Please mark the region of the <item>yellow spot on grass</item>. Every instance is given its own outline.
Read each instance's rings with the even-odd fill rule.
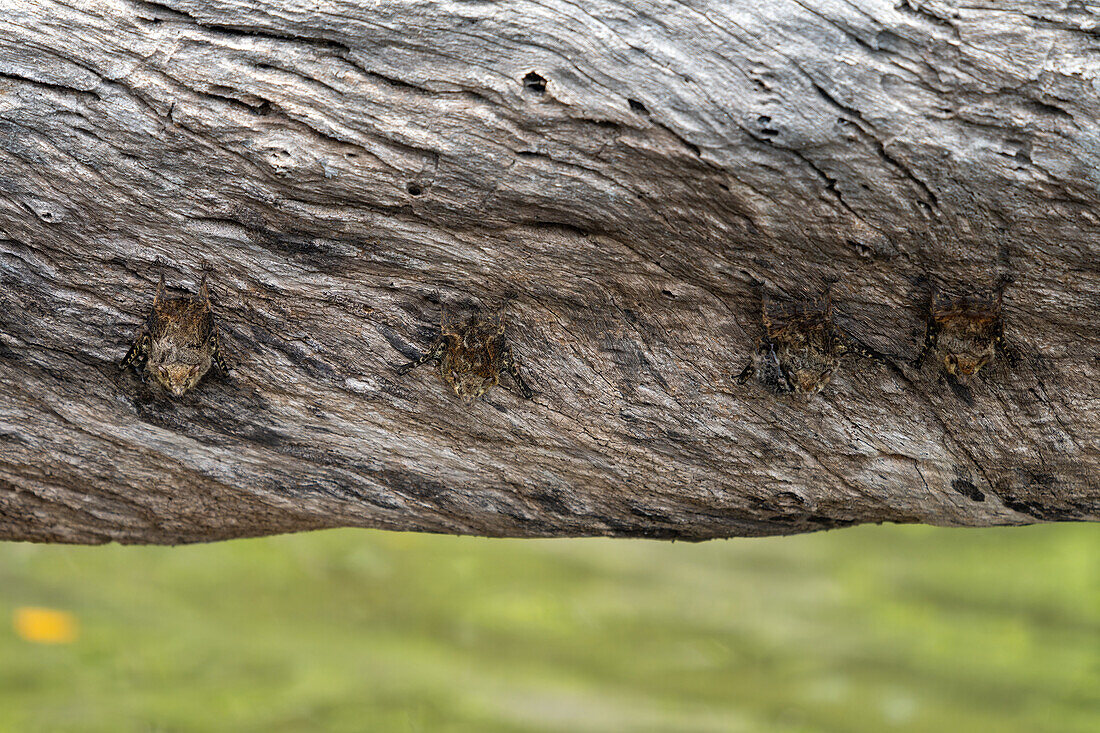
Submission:
[[[74,642],[78,635],[77,621],[74,615],[68,612],[36,607],[20,607],[15,610],[13,618],[14,631],[22,639],[31,642],[49,644],[62,644]]]

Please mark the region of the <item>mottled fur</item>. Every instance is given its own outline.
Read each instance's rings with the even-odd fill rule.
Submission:
[[[1002,314],[1002,282],[992,293],[956,295],[933,290],[927,322],[925,344],[916,365],[920,367],[929,352],[936,351],[942,359],[943,367],[948,375],[963,382],[975,375],[996,356],[998,349],[1014,362],[1014,356],[1009,352],[1004,337]]]
[[[515,363],[511,349],[505,338],[505,325],[502,311],[494,321],[472,316],[461,326],[449,325],[444,313],[440,335],[429,350],[417,359],[398,368],[398,374],[405,374],[429,361],[437,362],[441,379],[448,385],[457,397],[469,403],[480,397],[498,383],[502,373],[509,373],[524,398],[531,399],[534,394],[522,377]]]
[[[777,393],[818,393],[827,385],[840,363],[840,357],[849,350],[849,345],[832,322],[831,298],[827,295],[821,298],[779,303],[766,296],[762,297],[762,318],[765,331],[750,362],[737,378],[740,384],[755,375],[760,383]]]
[[[144,381],[149,375],[158,384],[177,398],[195,387],[213,364],[225,374],[229,371],[222,359],[205,274],[198,295],[168,299],[162,274],[150,314],[138,333],[136,340],[121,364],[122,369],[135,364]]]

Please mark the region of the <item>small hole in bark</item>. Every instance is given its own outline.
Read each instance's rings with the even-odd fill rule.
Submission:
[[[527,74],[522,81],[525,89],[533,93],[541,95],[545,93],[547,82],[545,78],[538,74],[532,71]]]
[[[763,115],[757,119],[759,125],[761,126],[760,133],[761,134],[767,137],[772,137],[779,134],[779,131],[775,128],[767,126],[772,120],[771,116]]]
[[[627,99],[631,110],[638,114],[647,115],[649,114],[648,110],[644,104],[637,100],[633,99]]]
[[[986,499],[984,493],[977,488],[971,481],[963,479],[957,479],[952,482],[952,488],[970,499],[977,502],[982,502]]]
[[[345,157],[349,159],[354,159],[358,157],[358,154],[353,152],[347,152],[346,154],[345,152]]]
[[[416,184],[409,184],[406,189],[409,194],[413,196],[419,196],[422,194],[422,190],[420,186]]]
[[[674,298],[675,296],[672,292],[666,289],[662,289],[661,293],[665,296],[670,298]]]

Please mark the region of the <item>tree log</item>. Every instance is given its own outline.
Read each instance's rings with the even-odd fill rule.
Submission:
[[[1098,247],[1100,196],[1100,17],[1079,3],[797,0],[769,2],[506,2],[309,0],[13,1],[0,20],[0,538],[55,542],[181,543],[339,526],[504,536],[610,535],[681,539],[792,533],[881,521],[977,526],[1100,518],[1100,365]],[[735,381],[762,336],[761,292],[796,298],[829,290],[836,326],[881,356],[877,361],[849,355],[820,394],[776,394],[757,381]],[[161,273],[175,294],[193,292],[206,271],[231,376],[209,375],[191,392],[175,400],[117,367],[149,309]],[[429,367],[399,376],[393,368],[430,348],[444,310],[496,309],[503,303],[517,363],[537,395],[524,401],[507,379],[472,405],[456,399]],[[918,367],[931,288],[982,291],[1006,275],[1002,322],[1019,360],[996,359],[966,385],[950,379],[935,358]]]

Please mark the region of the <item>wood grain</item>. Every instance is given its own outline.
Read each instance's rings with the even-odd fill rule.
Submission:
[[[936,2],[560,2],[68,1],[13,0],[0,22],[0,538],[61,542],[181,543],[345,525],[501,536],[621,535],[686,539],[788,533],[883,521],[973,525],[1100,519],[1100,281],[1097,260],[1100,165],[1095,14],[1033,1],[985,7]],[[822,394],[781,396],[735,380],[761,333],[759,284],[792,295],[831,288],[837,324],[889,360],[846,359]],[[174,294],[193,292],[206,269],[232,378],[212,375],[180,401],[166,399],[117,368],[164,272]],[[428,368],[400,377],[392,370],[430,345],[445,308],[496,307],[507,298],[512,349],[537,396],[528,402],[501,385],[472,407],[455,400]],[[1005,273],[1015,278],[1004,294],[1005,333],[1022,358],[1015,368],[996,360],[960,395],[930,362],[917,371],[929,282],[986,288]]]

